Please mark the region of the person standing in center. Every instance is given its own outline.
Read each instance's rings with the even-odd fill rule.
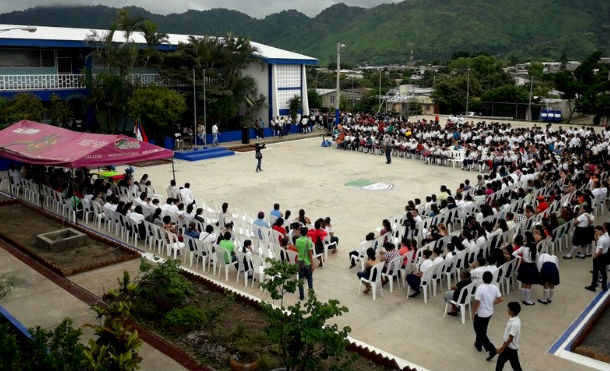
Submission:
[[[262,158],[263,158],[261,150],[266,147],[265,146],[264,142],[263,144],[257,143],[255,146],[255,158],[257,159],[257,163],[256,172],[263,171],[261,167]]]
[[[313,272],[315,268],[312,264],[313,256],[313,244],[307,236],[308,231],[307,227],[301,227],[300,232],[300,237],[296,239],[295,244],[298,254],[298,262],[297,260],[299,278],[307,280],[309,291],[313,291]],[[299,290],[299,296],[300,300],[304,300],[304,288],[301,280],[298,286]]]
[[[496,349],[487,336],[487,330],[490,318],[493,314],[493,306],[503,301],[499,290],[496,286],[491,284],[493,277],[492,272],[486,271],[483,275],[483,284],[478,286],[475,292],[475,300],[473,306],[473,324],[476,337],[474,345],[479,352],[484,348],[489,354],[486,361],[489,361],[495,357],[496,353]]]
[[[213,142],[212,145],[214,146],[218,146],[218,141],[219,131],[218,127],[216,123],[214,123],[212,127]]]
[[[391,164],[391,154],[393,147],[393,141],[390,135],[391,134],[386,133],[383,138],[383,145],[385,150],[386,160],[386,164]]]

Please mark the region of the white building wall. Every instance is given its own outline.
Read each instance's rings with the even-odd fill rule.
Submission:
[[[246,76],[252,77],[255,80],[258,92],[259,95],[263,95],[265,98],[265,102],[268,104],[258,112],[255,117],[258,119],[262,118],[264,120],[265,126],[269,125],[268,111],[269,97],[269,65],[257,63],[253,63],[248,66],[244,72]]]

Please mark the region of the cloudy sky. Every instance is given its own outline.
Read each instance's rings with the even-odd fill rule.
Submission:
[[[173,13],[181,13],[189,9],[204,10],[214,8],[225,8],[238,10],[254,17],[260,18],[270,14],[289,9],[296,9],[310,16],[315,16],[324,9],[336,3],[343,2],[349,5],[365,7],[369,8],[384,3],[391,3],[392,0],[295,0],[288,1],[284,0],[167,0],[163,1],[155,0],[130,0],[126,1],[116,0],[95,1],[79,0],[61,0],[57,1],[49,0],[0,0],[0,13],[24,9],[41,5],[49,6],[54,4],[69,5],[80,5],[84,4],[91,5],[98,4],[116,7],[131,5],[140,6],[154,13],[164,14]]]

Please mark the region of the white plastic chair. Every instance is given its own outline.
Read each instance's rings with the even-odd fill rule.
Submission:
[[[405,255],[399,255],[391,260],[388,264],[386,272],[382,273],[382,277],[389,279],[390,292],[393,293],[393,281],[395,277],[397,280],[398,287],[400,287],[400,271]]]
[[[236,278],[236,286],[239,281],[240,273],[243,273],[244,277],[244,281],[246,288],[248,285],[248,278],[249,274],[253,273],[252,263],[250,258],[248,254],[242,252],[236,251],[236,255],[238,264]]]
[[[164,229],[165,236],[167,243],[167,251],[168,255],[173,255],[173,259],[177,259],[177,254],[178,252],[183,250],[185,246],[184,242],[180,242],[177,235],[169,231]]]
[[[372,290],[373,294],[373,300],[376,300],[376,291],[378,286],[380,289],[381,295],[383,298],[383,291],[381,278],[382,274],[382,269],[385,262],[381,262],[374,265],[371,269],[369,279],[361,278],[360,281],[358,291],[358,295],[360,295],[362,288],[363,284],[367,283],[371,285]],[[375,279],[371,279],[372,276]]]
[[[220,275],[220,271],[224,266],[225,276],[225,281],[228,281],[229,270],[232,265],[231,258],[229,252],[225,249],[217,246],[216,251],[217,260],[216,262],[218,265],[218,271],[217,275]],[[228,263],[226,262],[225,257],[228,257]]]
[[[427,270],[426,271],[421,278],[420,287],[420,292],[423,288],[424,298],[424,302],[427,303],[428,291],[428,289],[432,290],[430,281],[432,280],[433,273],[435,269],[433,268],[435,267],[431,267]],[[407,283],[407,300],[409,299],[410,291],[410,287]]]
[[[470,319],[472,316],[471,297],[474,290],[474,284],[470,283],[461,289],[457,301],[451,300],[445,304],[444,313],[444,318],[446,317],[449,304],[452,304],[458,307],[460,311],[462,324],[465,324],[465,310],[467,305],[469,309]]]

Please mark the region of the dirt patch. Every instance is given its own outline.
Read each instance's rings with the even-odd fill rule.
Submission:
[[[87,236],[86,241],[80,246],[59,252],[47,251],[36,246],[36,235],[66,228],[65,224],[18,203],[4,205],[0,205],[0,233],[1,237],[21,248],[57,272],[65,276],[98,268],[104,266],[139,257],[136,253],[131,253],[117,247],[111,246],[104,242]]]
[[[187,300],[186,305],[202,308],[206,313],[212,313],[218,311],[218,315],[204,325],[201,329],[179,334],[170,331],[162,326],[161,315],[154,316],[160,320],[151,321],[138,316],[137,321],[149,331],[154,333],[190,355],[200,363],[207,365],[217,370],[229,370],[229,358],[246,350],[259,356],[260,370],[267,370],[282,367],[282,361],[279,347],[268,339],[265,329],[268,325],[264,315],[259,309],[237,299],[232,299],[226,294],[217,291],[199,282],[193,282],[193,293]],[[391,370],[351,351],[347,351],[341,358],[324,360],[320,369],[324,370],[335,369],[364,370]],[[148,305],[137,297],[134,303],[134,311],[147,310],[140,305]]]
[[[606,304],[604,310],[600,315],[579,345],[574,348],[574,352],[605,362],[610,362],[610,331],[607,330],[610,329],[610,305]]]

